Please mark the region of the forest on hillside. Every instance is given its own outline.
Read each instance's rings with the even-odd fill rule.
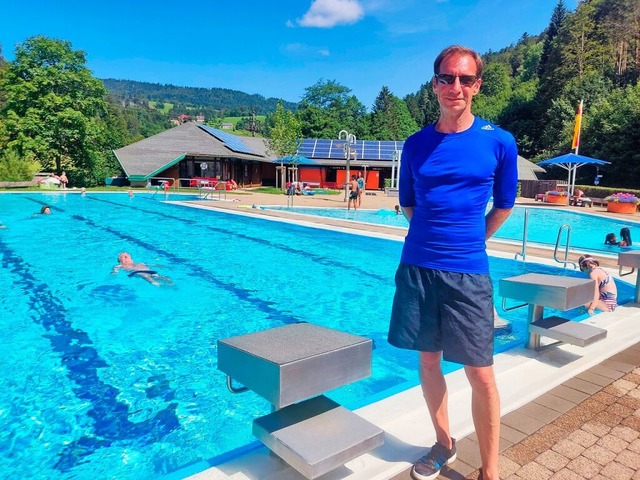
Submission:
[[[149,102],[167,103],[172,105],[170,114],[176,117],[181,114],[202,114],[207,118],[222,117],[226,116],[230,117],[257,115],[264,115],[274,111],[279,100],[275,98],[267,98],[258,94],[249,94],[233,89],[188,87],[128,80],[102,79],[103,84],[113,99],[125,105],[149,106]],[[284,108],[295,111],[297,104],[283,101]]]
[[[291,132],[305,138],[335,138],[342,129],[355,134],[358,139],[403,140],[418,129],[438,119],[438,105],[430,84],[431,76],[416,80],[416,92],[400,98],[383,85],[370,112],[347,87],[332,80],[321,80],[307,88],[298,105],[224,89],[205,89],[149,84],[125,80],[96,80],[86,66],[85,52],[72,49],[70,42],[34,36],[17,46],[14,62],[5,61],[0,50],[0,179],[24,175],[25,164],[59,172],[62,168],[89,186],[119,169],[112,150],[172,127],[171,119],[182,113],[190,115],[204,114],[208,121],[220,121],[220,115],[240,114],[248,124],[253,113],[267,115],[255,131],[270,138],[277,134],[284,150],[292,149]],[[497,52],[483,52],[484,68],[480,93],[474,99],[474,113],[514,133],[522,156],[537,161],[570,152],[576,111],[581,99],[585,102],[579,154],[612,162],[600,170],[602,186],[638,188],[640,184],[640,6],[639,0],[582,0],[572,12],[559,0],[544,31],[537,35],[524,34],[514,43]],[[592,183],[596,168],[582,167],[578,183]],[[559,179],[562,173],[551,171],[549,175]]]

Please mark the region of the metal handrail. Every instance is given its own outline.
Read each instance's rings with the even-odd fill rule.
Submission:
[[[524,303],[519,305],[516,305],[511,307],[507,307],[506,304],[507,299],[506,297],[502,297],[502,305],[501,307],[503,311],[508,312],[521,308],[525,307],[529,305],[528,303]]]
[[[623,273],[623,265],[620,265],[619,268],[619,276],[621,277],[629,275],[634,273],[636,269],[633,267],[631,267],[631,270],[627,272]]]
[[[249,390],[249,388],[245,386],[239,387],[234,387],[233,384],[233,380],[228,374],[226,377],[226,383],[228,390],[232,393],[237,394],[245,392]]]
[[[524,215],[523,236],[522,247],[521,252],[515,254],[514,259],[518,260],[518,256],[521,256],[523,261],[526,261],[526,255],[527,239],[528,229],[529,209],[525,207]]]
[[[575,270],[578,268],[577,263],[568,261],[569,248],[570,242],[571,226],[568,224],[564,224],[560,226],[554,251],[554,259],[555,261],[564,265],[564,268],[566,268],[567,264],[571,264]],[[557,256],[563,230],[567,229],[567,238],[565,247],[564,260],[560,260]]]

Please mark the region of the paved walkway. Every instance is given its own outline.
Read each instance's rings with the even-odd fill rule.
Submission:
[[[522,407],[502,417],[501,425],[500,460],[501,478],[508,480],[578,480],[582,479],[611,480],[640,479],[640,347],[639,343],[556,387]],[[444,468],[439,479],[477,479],[480,462],[477,437],[472,434],[457,442],[458,459],[450,468]],[[410,480],[409,469],[392,480]]]

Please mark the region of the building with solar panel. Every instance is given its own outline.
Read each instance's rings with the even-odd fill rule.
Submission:
[[[195,122],[188,122],[168,130],[113,151],[132,186],[157,185],[168,180],[173,184],[183,187],[195,187],[200,181],[234,180],[243,188],[263,186],[281,186],[287,182],[295,180],[322,188],[341,188],[349,176],[362,172],[368,190],[384,189],[386,179],[394,178],[398,160],[404,141],[357,141],[347,144],[345,140],[331,139],[303,139],[292,161],[284,162],[269,151],[267,139],[256,137],[242,137]]]

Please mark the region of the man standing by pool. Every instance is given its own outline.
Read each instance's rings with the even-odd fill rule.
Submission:
[[[449,428],[447,387],[441,368],[441,359],[463,364],[472,390],[472,413],[482,460],[481,479],[498,480],[498,452],[500,417],[499,397],[493,370],[493,291],[486,251],[486,240],[491,237],[508,217],[514,204],[517,186],[517,146],[511,134],[473,115],[471,111],[472,99],[480,90],[483,64],[479,54],[465,47],[451,46],[442,51],[435,60],[432,87],[438,99],[440,111],[438,120],[407,139],[402,154],[399,188],[399,198],[403,213],[410,224],[395,279],[396,283],[388,340],[394,346],[419,351],[419,367],[422,389],[438,442],[413,467],[412,476],[419,480],[435,480],[443,466],[456,460],[456,447]],[[492,195],[493,207],[485,214],[487,204]]]

